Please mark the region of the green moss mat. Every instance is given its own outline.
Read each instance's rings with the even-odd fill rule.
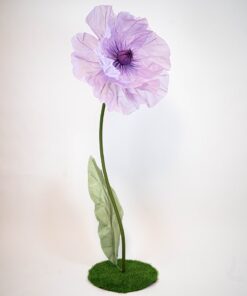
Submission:
[[[158,275],[158,271],[153,267],[149,264],[142,262],[134,260],[126,260],[126,269],[124,273],[117,267],[109,261],[105,261],[98,263],[92,267],[89,271],[88,278],[91,283],[96,286],[105,290],[117,292],[122,293],[126,293],[143,289],[149,286],[157,281]],[[121,259],[118,260],[118,265],[121,266]]]

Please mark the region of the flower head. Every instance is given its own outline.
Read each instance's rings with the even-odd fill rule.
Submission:
[[[167,43],[155,33],[149,29],[147,20],[144,18],[137,18],[126,12],[121,12],[116,15],[114,14],[111,6],[107,6],[101,5],[94,8],[89,14],[86,19],[88,24],[97,37],[87,33],[79,33],[73,37],[72,42],[74,50],[72,57],[73,71],[75,76],[81,80],[87,81],[93,88],[94,94],[100,101],[104,102],[109,110],[119,111],[126,114],[130,113],[138,109],[141,104],[145,104],[150,107],[156,104],[167,93],[168,83],[168,72],[170,68],[170,52]]]

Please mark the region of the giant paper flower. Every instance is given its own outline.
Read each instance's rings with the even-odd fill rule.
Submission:
[[[149,28],[146,18],[137,18],[126,12],[121,12],[115,15],[111,6],[106,6],[96,6],[89,14],[86,19],[88,24],[97,37],[87,33],[79,33],[73,37],[72,42],[74,50],[72,57],[73,70],[74,74],[78,79],[86,81],[93,87],[94,94],[101,102],[105,103],[109,111],[120,111],[126,114],[130,113],[138,109],[141,104],[145,104],[150,107],[156,104],[167,93],[168,83],[168,73],[170,66],[170,52],[167,43]]]

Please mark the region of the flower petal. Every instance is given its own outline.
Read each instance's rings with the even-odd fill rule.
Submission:
[[[86,21],[92,30],[96,35],[100,40],[104,36],[107,29],[108,25],[110,21],[113,21],[114,15],[113,11],[111,6],[103,5],[99,5],[101,6],[96,6],[88,15],[86,19]]]
[[[156,64],[162,67],[167,71],[171,70],[170,69],[170,51],[169,47],[165,41],[163,39],[153,32],[147,38],[143,44],[137,51],[138,58],[145,67],[149,68],[151,63],[152,64]]]
[[[133,101],[138,105],[145,104],[149,107],[151,107],[158,103],[160,99],[164,97],[166,95],[168,87],[169,78],[168,74],[164,73],[160,78],[155,80],[151,80],[136,88],[130,88],[126,89],[126,95]]]
[[[86,79],[92,75],[94,75],[100,70],[100,66],[98,57],[95,51],[98,45],[98,41],[96,38],[89,34],[85,33],[79,33],[73,37],[72,40],[72,45],[74,49],[74,51],[71,56],[71,61],[73,65],[73,71],[75,76],[79,79]]]
[[[119,35],[114,37],[116,37],[123,42],[128,45],[130,43],[135,39],[141,35],[147,30],[148,24],[147,20],[144,18],[137,18],[126,12],[121,12],[116,16],[114,35]]]
[[[113,82],[105,75],[103,71],[97,73],[97,75],[92,76],[89,80],[88,78],[88,82],[93,88],[93,92],[95,97],[99,98],[100,101],[105,103],[109,111],[114,111],[121,112],[125,114],[128,114],[134,111],[138,108],[138,106],[136,102],[131,100],[126,94],[124,89]]]
[[[114,111],[121,112],[124,114],[128,114],[136,110],[135,102],[132,102],[126,95],[124,91],[124,89],[113,83],[109,81],[108,81],[104,89],[104,93],[103,98],[104,96],[104,101],[106,104],[108,111]]]
[[[78,56],[83,57],[88,60],[91,61],[95,62],[98,61],[98,58],[95,52],[98,46],[98,41],[95,37],[90,34],[86,33],[78,33],[72,38],[71,42],[74,49]]]

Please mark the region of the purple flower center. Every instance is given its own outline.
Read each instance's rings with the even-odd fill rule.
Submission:
[[[128,50],[121,50],[117,52],[115,62],[114,60],[113,65],[117,68],[122,68],[124,66],[130,65],[132,61],[133,57],[133,54],[131,50],[130,49]]]

